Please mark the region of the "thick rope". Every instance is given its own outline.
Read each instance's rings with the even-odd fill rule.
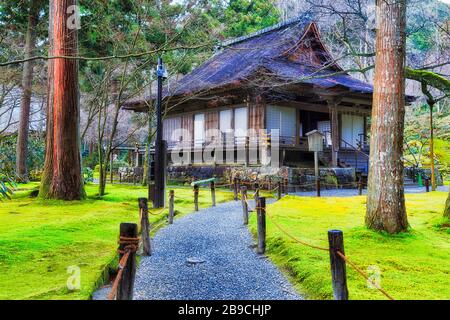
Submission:
[[[372,280],[360,269],[350,260],[344,254],[339,251],[336,252],[336,253],[353,268],[363,277],[369,282],[378,290],[383,294],[389,299],[392,300],[396,300],[391,296],[375,282]]]
[[[272,216],[268,214],[265,207],[256,207],[255,209],[264,211],[274,225],[283,233],[291,239],[298,243],[311,248],[323,251],[330,252],[329,248],[322,247],[310,244],[297,238],[288,232],[277,223],[274,220]],[[382,288],[378,284],[372,280],[359,268],[347,257],[339,251],[336,253],[347,263],[354,269],[364,278],[369,282],[378,290],[390,300],[396,300],[391,296]]]
[[[161,210],[156,213],[153,213],[149,211],[149,214],[155,216],[161,215],[167,208],[167,206],[163,207],[165,208],[159,209]]]
[[[266,208],[262,207],[256,207],[257,210],[262,210],[266,212],[266,216],[268,216],[273,224],[283,233],[290,238],[296,242],[308,247],[320,250],[329,252],[329,249],[327,248],[314,245],[308,243],[297,238],[288,232],[277,223],[274,220],[272,216],[268,214]]]
[[[128,260],[131,254],[132,253],[136,252],[139,244],[140,238],[120,237],[119,242],[120,245],[125,245],[124,250],[118,250],[118,253],[123,254],[123,255],[119,262],[118,270],[119,270],[113,284],[111,291],[108,295],[108,300],[112,300],[116,297],[119,284],[122,278],[124,270],[128,262]]]

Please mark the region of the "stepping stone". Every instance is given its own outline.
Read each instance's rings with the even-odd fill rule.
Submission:
[[[199,258],[194,257],[190,257],[186,259],[187,264],[190,265],[194,265],[201,264],[206,262],[206,260]]]

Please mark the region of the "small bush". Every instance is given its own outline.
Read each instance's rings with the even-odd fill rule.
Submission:
[[[90,183],[94,182],[94,172],[91,168],[87,167],[84,167],[83,170],[83,175],[84,183]]]

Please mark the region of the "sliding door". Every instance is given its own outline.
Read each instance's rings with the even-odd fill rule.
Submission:
[[[205,141],[205,116],[202,112],[202,114],[196,114],[194,117],[194,146],[197,147],[201,147]]]
[[[364,134],[364,117],[360,116],[353,115],[347,114],[342,114],[341,119],[341,148],[350,148],[352,147],[357,148],[361,138],[361,135]]]
[[[248,110],[247,106],[242,108],[236,108],[234,111],[234,130],[236,142],[238,144],[244,144],[246,140],[248,127]]]

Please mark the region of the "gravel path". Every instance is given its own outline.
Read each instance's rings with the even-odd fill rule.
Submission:
[[[321,189],[321,197],[343,197],[358,196],[358,189],[331,189],[325,190]],[[405,186],[405,194],[418,193],[426,193],[425,187]],[[317,195],[316,191],[306,191],[302,192],[289,193],[292,195],[303,196],[311,196],[315,197]],[[448,192],[449,188],[448,186],[439,186],[436,191],[441,191]],[[365,188],[363,191],[363,195],[367,195],[367,191]]]
[[[203,300],[207,299],[212,300],[220,299],[227,300],[252,300],[277,299],[281,300],[302,299],[283,275],[266,257],[257,255],[252,248],[253,240],[248,230],[242,223],[242,208],[240,202],[230,202],[219,205],[215,208],[208,208],[175,220],[174,224],[159,231],[153,241],[154,254],[150,257],[142,258],[136,276],[134,298],[138,300]]]

